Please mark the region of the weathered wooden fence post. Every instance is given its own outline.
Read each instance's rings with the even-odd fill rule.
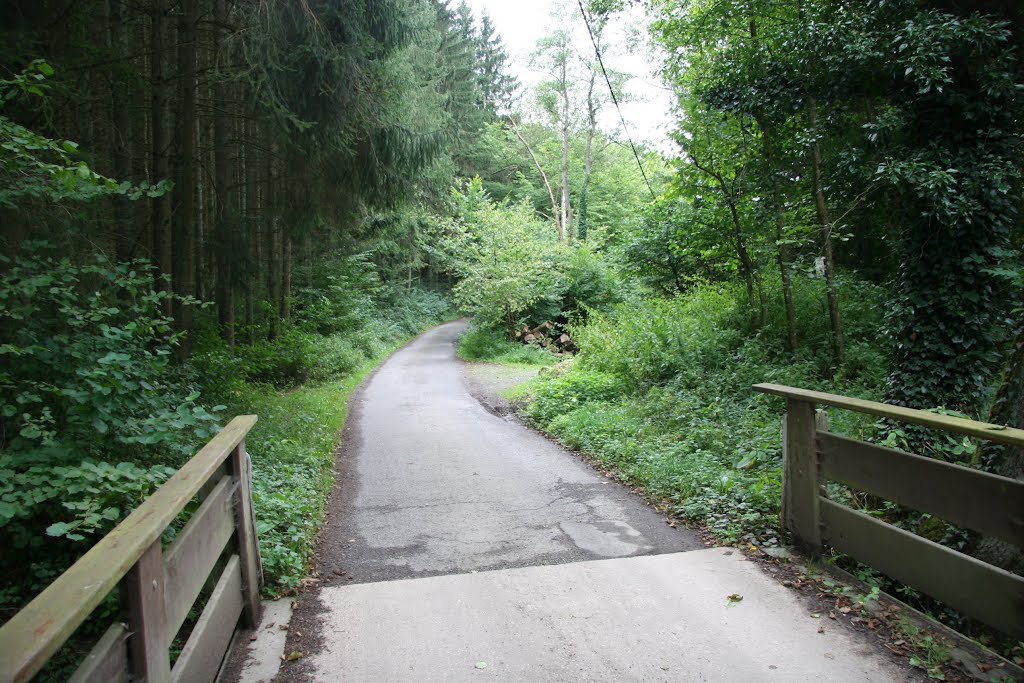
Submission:
[[[133,679],[150,683],[166,683],[170,681],[169,642],[167,627],[164,584],[164,566],[159,536],[141,556],[122,581],[121,588],[127,610],[129,635],[128,642],[130,669]]]
[[[237,483],[235,503],[236,529],[242,576],[243,606],[243,620],[246,626],[251,628],[258,625],[261,611],[260,592],[262,584],[262,572],[251,492],[251,469],[249,457],[245,449],[244,437],[233,450],[229,458],[231,473]]]
[[[788,398],[784,434],[784,463],[783,493],[784,525],[793,533],[795,542],[801,549],[813,553],[820,553],[821,539],[819,508],[819,484],[816,439],[816,417],[813,403]]]

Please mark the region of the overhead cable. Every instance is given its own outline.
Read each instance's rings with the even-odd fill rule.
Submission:
[[[618,100],[604,64],[600,49],[591,26],[591,24],[583,5],[582,0],[577,0],[582,16],[595,51],[596,56],[613,102],[619,115],[620,120],[636,161],[652,198],[657,198],[650,183],[640,158],[636,147],[630,135],[627,124],[620,107]]]

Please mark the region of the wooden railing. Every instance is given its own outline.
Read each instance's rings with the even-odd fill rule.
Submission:
[[[0,629],[0,683],[27,681],[38,672],[119,583],[121,604],[126,621],[112,624],[84,659],[70,680],[76,683],[136,680],[149,683],[213,681],[241,615],[245,625],[255,625],[259,618],[262,575],[251,498],[251,472],[244,439],[256,421],[256,416],[238,416],[231,422],[149,498]],[[204,608],[171,669],[169,648],[213,571],[222,568]],[[161,535],[196,495],[203,499],[199,507],[168,548],[162,548]]]
[[[815,405],[831,406],[1016,446],[1024,446],[1024,430],[1017,429],[847,397],[771,384],[758,384],[754,390],[787,398],[787,411],[783,426],[784,458],[783,521],[800,547],[815,553],[825,544],[1016,638],[1024,638],[1024,578],[829,500],[823,484],[827,479],[933,515],[956,525],[1024,547],[1024,482],[828,433]]]

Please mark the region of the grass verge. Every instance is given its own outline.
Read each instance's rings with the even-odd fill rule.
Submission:
[[[271,597],[293,592],[307,574],[318,534],[322,525],[324,509],[334,484],[333,470],[338,436],[348,416],[348,402],[352,393],[369,374],[397,349],[406,343],[407,339],[384,348],[343,378],[307,384],[289,391],[281,391],[267,385],[250,385],[230,407],[232,414],[256,414],[260,418],[247,439],[247,448],[253,462],[253,498],[265,579],[264,596]]]

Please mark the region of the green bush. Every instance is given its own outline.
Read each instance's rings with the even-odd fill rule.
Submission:
[[[829,367],[827,312],[816,303],[821,283],[797,276],[795,290],[801,311],[797,322],[807,346],[795,355],[784,351],[785,321],[780,301],[771,301],[766,329],[751,331],[744,291],[739,286],[700,285],[671,300],[655,298],[624,301],[609,312],[594,312],[571,330],[579,349],[575,362],[563,372],[538,376],[528,387],[527,417],[568,445],[586,451],[659,500],[668,500],[678,514],[703,524],[724,542],[780,543],[781,447],[780,416],[784,410],[783,401],[752,392],[751,384],[773,382],[876,399],[884,381],[886,362],[877,287],[851,280],[843,282],[849,316],[848,364],[833,377]],[[859,438],[877,431],[871,417],[838,410],[832,417],[833,430]]]
[[[114,463],[83,461],[73,465],[56,465],[45,463],[26,464],[23,460],[0,454],[0,546],[9,550],[0,557],[0,573],[4,578],[0,591],[0,608],[16,608],[41,590],[160,486],[176,470],[160,464],[145,468],[128,462]]]
[[[200,394],[191,390],[169,362],[178,337],[171,331],[171,321],[159,311],[166,293],[153,291],[151,267],[143,261],[111,265],[102,257],[84,265],[54,256],[52,248],[42,243],[27,244],[16,259],[0,256],[5,271],[0,275],[0,452],[51,460],[117,460],[126,458],[152,462],[178,462],[211,434],[215,417],[196,402]]]
[[[544,425],[549,424],[559,413],[570,412],[587,403],[607,401],[613,400],[622,394],[624,385],[620,378],[613,374],[597,371],[591,371],[579,369],[554,378],[539,385],[529,406],[527,414],[531,418]]]
[[[594,312],[586,324],[573,327],[571,333],[580,349],[579,358],[581,366],[614,374],[633,390],[686,376],[697,379],[703,370],[724,366],[744,338],[738,323],[743,314],[733,289],[707,285],[692,289],[687,295],[670,300],[648,299],[621,304],[607,315]]]
[[[460,357],[467,360],[526,365],[545,366],[553,364],[559,360],[552,353],[539,346],[510,341],[503,331],[474,325],[461,335],[458,344],[458,353]]]

